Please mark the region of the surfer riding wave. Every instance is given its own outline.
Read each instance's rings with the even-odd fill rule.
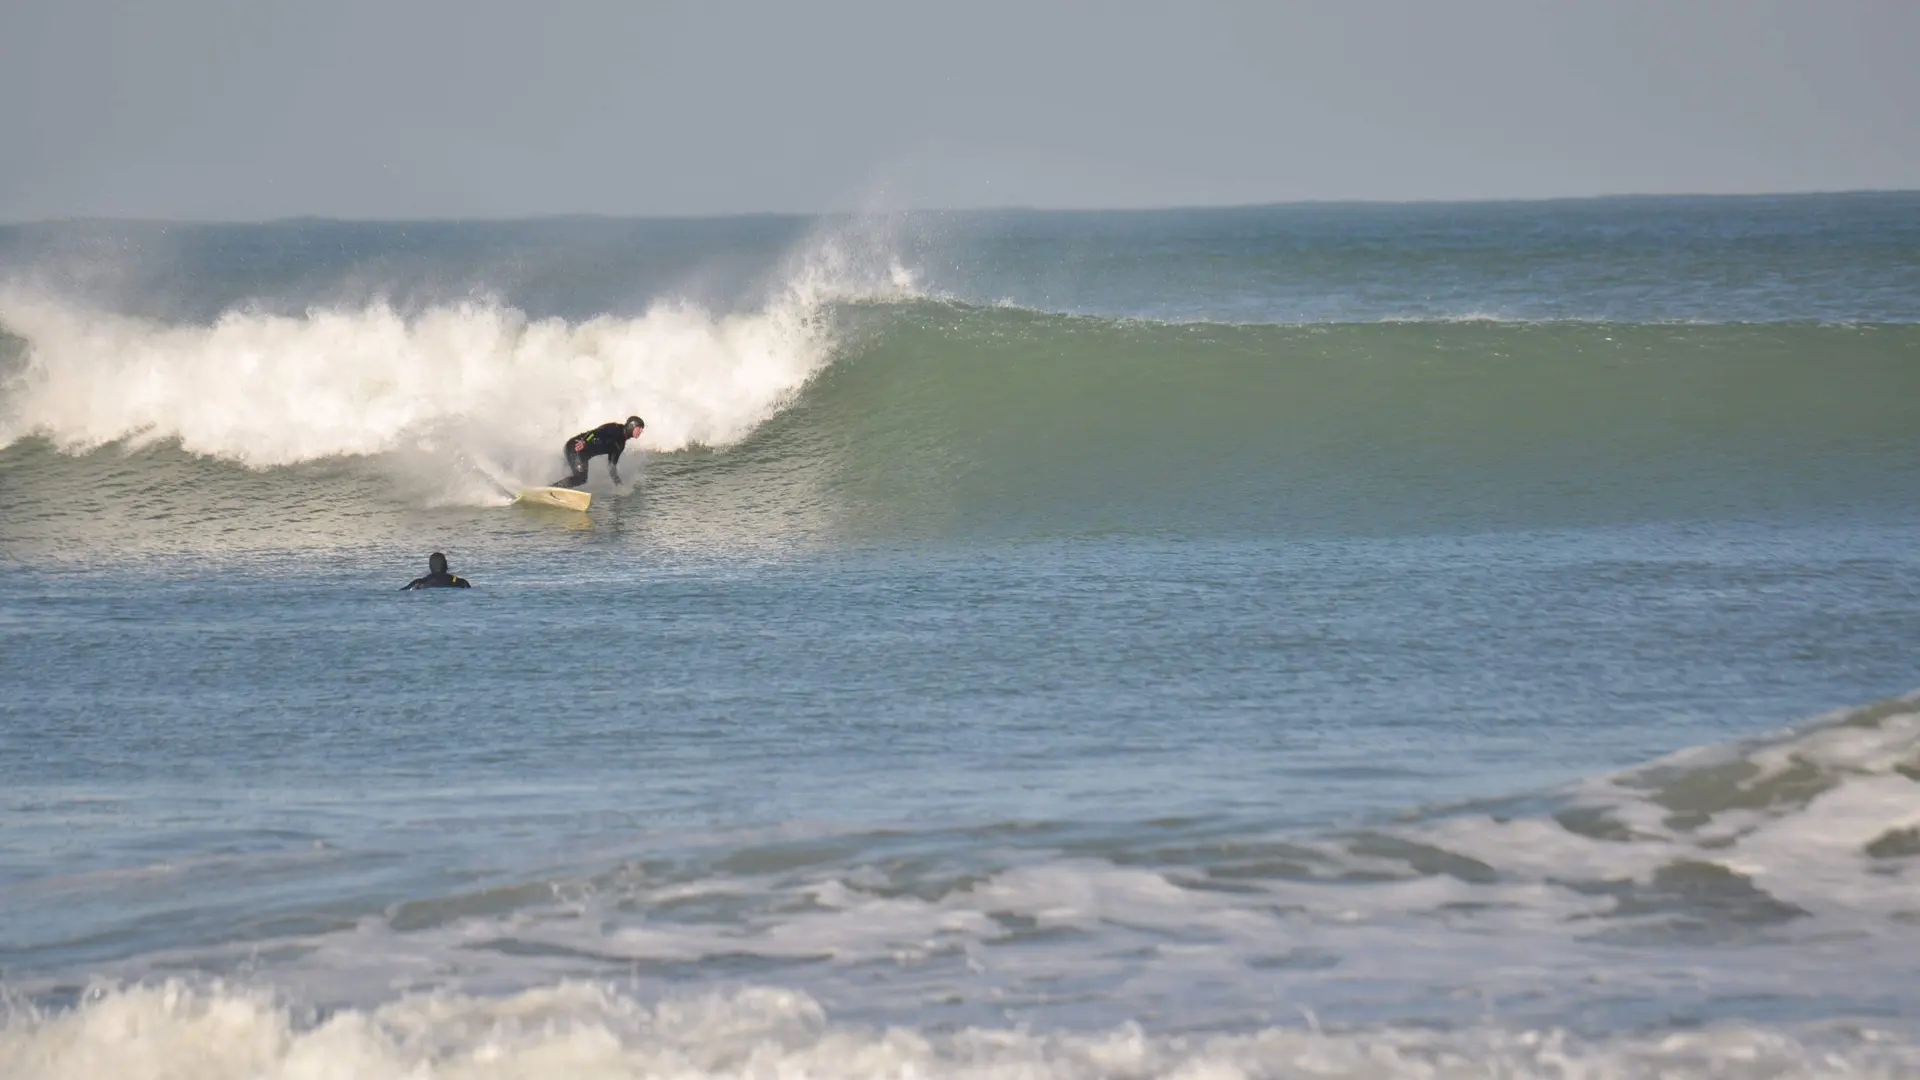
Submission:
[[[570,476],[554,481],[552,486],[559,488],[577,488],[587,480],[590,458],[606,455],[610,476],[615,484],[619,483],[617,463],[629,440],[638,438],[645,428],[644,421],[637,415],[628,417],[624,423],[610,422],[589,431],[578,434],[569,439],[562,450],[570,472]]]

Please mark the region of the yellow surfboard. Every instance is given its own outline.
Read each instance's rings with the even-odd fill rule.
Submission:
[[[549,487],[536,487],[520,491],[515,497],[515,503],[554,507],[583,512],[588,510],[592,497],[590,493],[572,489]]]

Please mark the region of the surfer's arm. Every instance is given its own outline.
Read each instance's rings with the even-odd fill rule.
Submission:
[[[471,586],[467,580],[456,576],[451,579],[451,586],[459,588],[470,588]]]
[[[617,464],[625,446],[621,441],[616,441],[611,444],[607,454],[607,459],[609,471],[612,481],[617,485],[620,481]]]
[[[408,591],[420,588],[423,580],[417,578],[402,586],[399,591]]]

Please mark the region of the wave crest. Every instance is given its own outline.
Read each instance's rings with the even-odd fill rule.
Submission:
[[[735,444],[785,405],[833,356],[836,342],[828,312],[836,302],[914,296],[915,276],[884,248],[885,236],[850,228],[816,233],[790,256],[768,297],[751,310],[719,311],[688,299],[659,298],[638,316],[536,317],[489,296],[412,307],[381,299],[355,305],[315,305],[296,315],[237,306],[202,324],[181,324],[105,311],[34,289],[0,288],[0,318],[11,359],[0,371],[0,448],[37,435],[71,454],[121,442],[136,447],[169,441],[192,453],[262,469],[330,458],[427,451],[474,463],[489,476],[541,477],[558,466],[558,446],[569,434],[637,412],[649,422],[642,447],[664,451]]]
[[[763,420],[827,361],[831,336],[806,304],[787,303],[757,313],[717,316],[689,304],[659,304],[638,318],[536,319],[498,303],[470,302],[405,314],[382,302],[357,310],[314,309],[299,317],[232,311],[208,326],[175,326],[14,297],[0,300],[0,318],[28,343],[24,361],[6,393],[0,442],[38,433],[71,452],[113,443],[176,440],[188,451],[260,467],[434,445],[436,435],[507,452],[543,448],[580,429],[638,411],[648,418],[647,446],[664,450],[732,443]]]

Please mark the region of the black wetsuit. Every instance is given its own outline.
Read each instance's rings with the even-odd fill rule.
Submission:
[[[430,588],[471,588],[469,582],[448,572],[448,563],[443,553],[435,552],[429,558],[429,575],[415,579],[402,587],[402,591]]]
[[[564,452],[570,475],[554,482],[553,487],[578,488],[588,478],[588,463],[591,458],[604,454],[607,458],[610,472],[617,485],[618,481],[617,463],[629,438],[628,428],[621,423],[609,422],[589,431],[574,436],[565,443]]]

